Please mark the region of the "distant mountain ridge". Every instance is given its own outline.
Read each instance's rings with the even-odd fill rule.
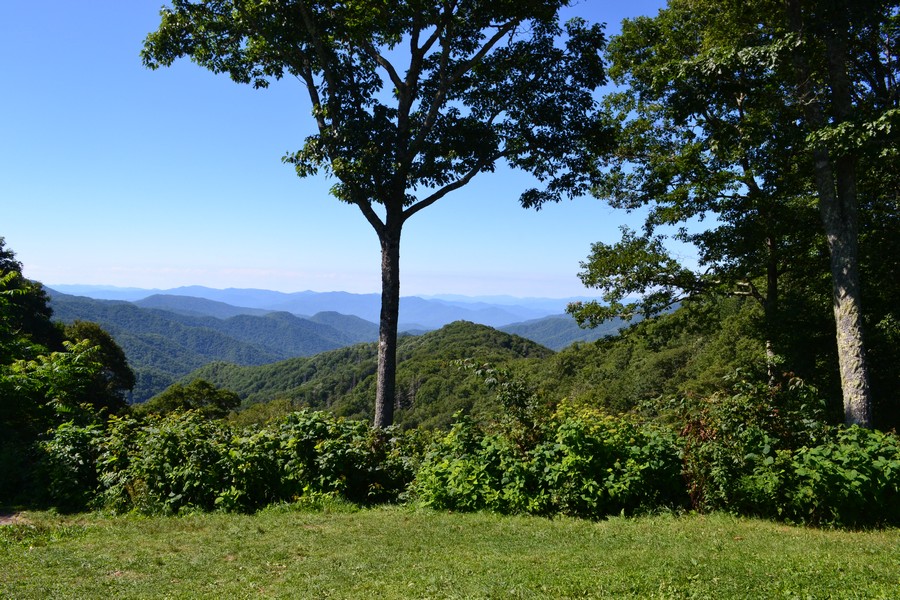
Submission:
[[[187,304],[194,309],[194,314],[140,306],[136,303],[112,300],[101,300],[64,294],[48,288],[55,320],[66,322],[83,320],[96,322],[109,332],[123,349],[138,378],[132,401],[143,401],[161,391],[185,374],[212,361],[224,361],[240,365],[260,365],[298,356],[307,356],[377,338],[377,326],[354,317],[328,313],[305,319],[287,312],[271,312],[260,315],[238,313],[224,318],[195,313],[201,306],[222,314],[223,306],[189,300]]]
[[[244,314],[257,314],[251,310],[284,311],[303,316],[326,312],[335,312],[356,317],[377,323],[380,315],[380,294],[354,294],[346,292],[315,292],[309,291],[289,293],[268,290],[231,288],[222,290],[198,286],[188,286],[164,290],[75,285],[51,285],[47,286],[62,293],[104,300],[127,300],[149,307],[162,308],[175,312],[190,313],[202,312],[200,300],[205,300],[242,308]],[[565,298],[561,299],[533,298],[517,299],[509,296],[473,297],[450,295],[424,298],[416,296],[403,296],[400,303],[400,330],[428,330],[437,329],[451,322],[463,320],[495,327],[561,314],[569,302],[586,298]],[[219,306],[223,314],[229,314],[226,308]],[[211,311],[214,305],[209,305],[202,310]],[[176,298],[191,298],[180,303]],[[210,311],[202,313],[215,317]]]
[[[561,350],[576,342],[592,342],[608,336],[614,335],[629,324],[619,319],[613,319],[596,328],[588,329],[581,328],[572,316],[565,314],[560,314],[508,325],[499,328],[500,331],[520,336],[534,341],[555,351]]]
[[[262,316],[274,312],[269,310],[256,308],[240,307],[208,299],[167,294],[155,294],[133,302],[137,306],[144,308],[155,308],[189,316],[209,316],[221,319],[225,319],[239,315],[249,315]]]
[[[296,357],[304,357],[378,339],[378,325],[372,320],[340,311],[372,312],[379,301],[376,295],[304,292],[292,294],[262,290],[214,290],[198,287],[158,290],[133,301],[94,298],[70,295],[48,287],[55,319],[65,322],[80,320],[97,322],[112,335],[123,349],[138,377],[131,401],[141,402],[158,393],[188,373],[212,362],[223,362],[245,366],[263,365]],[[400,329],[420,335],[460,321],[470,322],[520,336],[553,350],[561,350],[576,341],[591,341],[616,332],[622,324],[613,322],[603,329],[585,330],[579,328],[572,317],[556,313],[536,318],[526,318],[544,312],[564,300],[528,299],[529,306],[491,304],[475,298],[438,300],[407,297],[401,300],[401,309],[409,320]],[[138,290],[112,291],[111,295],[140,295]],[[181,295],[189,292],[206,294],[210,298]],[[330,301],[329,310],[317,310]],[[312,313],[309,317],[301,316],[300,310]],[[513,299],[503,297],[496,300],[507,302]],[[226,303],[224,298],[241,304]]]

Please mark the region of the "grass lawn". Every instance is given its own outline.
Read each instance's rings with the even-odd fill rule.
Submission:
[[[203,514],[178,517],[112,517],[95,514],[61,516],[45,513],[25,513],[23,522],[0,527],[0,598],[329,598],[735,598],[900,598],[900,530],[854,532],[808,529],[722,515],[661,516],[596,522],[473,514],[449,514],[393,507],[356,511],[339,505],[312,512],[279,506],[254,515]]]

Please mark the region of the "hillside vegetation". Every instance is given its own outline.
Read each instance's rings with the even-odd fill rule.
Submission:
[[[401,338],[398,354],[397,423],[404,427],[449,427],[458,410],[484,421],[497,410],[496,393],[468,365],[506,369],[526,383],[531,393],[552,405],[564,397],[585,406],[600,407],[613,412],[634,411],[649,399],[683,394],[702,395],[721,389],[724,378],[739,369],[749,373],[759,369],[758,359],[764,348],[752,338],[755,308],[752,304],[732,299],[701,310],[682,310],[653,321],[638,324],[625,335],[571,345],[557,353],[527,339],[473,323],[457,322],[426,334]],[[180,379],[184,383],[200,379],[239,394],[248,420],[254,414],[270,416],[300,407],[330,411],[341,416],[370,419],[377,346],[369,343],[258,366],[241,366],[218,361],[202,366]],[[282,401],[267,409],[257,404]]]
[[[370,426],[375,349],[371,342],[281,363],[246,368],[216,363],[137,408],[123,401],[134,380],[121,347],[96,324],[79,321],[64,327],[53,324],[44,288],[21,277],[20,264],[7,255],[8,272],[0,278],[0,446],[0,476],[14,484],[0,489],[0,500],[72,511],[99,507],[110,511],[173,514],[197,511],[253,512],[277,503],[339,498],[361,505],[401,502],[441,510],[600,518],[663,511],[722,511],[818,525],[885,527],[900,524],[900,439],[890,432],[833,425],[840,420],[827,409],[841,403],[806,382],[823,380],[816,355],[792,363],[809,370],[766,375],[758,304],[744,298],[711,298],[638,323],[618,336],[554,352],[531,341],[481,325],[461,321],[420,336],[403,337],[398,354],[402,385],[394,397],[400,428]],[[261,317],[239,315],[219,322],[237,332],[247,319],[295,319],[278,313]],[[173,328],[196,317],[170,314],[159,326]]]
[[[398,404],[397,423],[406,427],[447,427],[457,411],[483,413],[494,409],[489,394],[477,376],[463,368],[459,361],[467,360],[502,365],[516,364],[521,368],[552,356],[552,351],[521,337],[503,333],[486,326],[463,322],[458,322],[419,336],[402,337],[398,349]],[[295,358],[263,366],[240,366],[216,362],[193,371],[184,380],[202,379],[237,393],[242,397],[244,407],[277,399],[289,401],[289,406],[328,410],[342,416],[367,419],[371,417],[371,398],[377,361],[377,348],[373,342],[326,352],[307,358]]]
[[[217,360],[240,365],[261,365],[296,356],[306,356],[376,338],[377,327],[358,318],[329,313],[305,319],[286,312],[269,312],[261,315],[241,314],[239,308],[195,298],[153,298],[144,301],[147,306],[164,306],[168,308],[142,308],[139,304],[117,301],[105,301],[53,293],[51,305],[55,319],[68,324],[77,320],[96,322],[111,334],[123,349],[136,374],[137,382],[131,396],[132,402],[141,402],[160,392],[190,371]],[[231,315],[224,318],[210,316],[210,312],[224,316]]]

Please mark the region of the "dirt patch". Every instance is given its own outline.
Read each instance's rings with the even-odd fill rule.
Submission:
[[[23,522],[21,516],[16,513],[8,513],[0,512],[0,526],[17,524]]]

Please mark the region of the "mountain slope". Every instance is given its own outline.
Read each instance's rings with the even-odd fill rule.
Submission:
[[[574,318],[569,315],[555,315],[543,318],[531,320],[504,326],[499,328],[502,331],[524,337],[557,351],[561,350],[576,342],[592,342],[607,336],[614,335],[627,324],[617,318],[592,329],[584,329],[578,326]]]
[[[493,410],[492,394],[470,369],[464,369],[457,361],[469,358],[477,364],[521,364],[550,357],[554,352],[531,341],[481,325],[467,322],[456,322],[421,336],[403,336],[399,342],[395,423],[406,427],[447,425],[456,411]],[[331,410],[340,415],[371,418],[371,405],[374,398],[377,344],[369,343],[258,367],[243,367],[218,363],[204,366],[185,377],[184,381],[200,378],[239,393],[245,405],[277,399],[288,399],[295,405]]]
[[[54,319],[64,322],[83,320],[97,322],[112,335],[123,349],[138,378],[132,401],[140,402],[156,394],[188,372],[210,362],[223,361],[243,365],[262,365],[294,356],[305,356],[374,338],[369,335],[356,318],[350,318],[347,332],[335,328],[342,321],[338,315],[329,317],[330,324],[310,321],[287,313],[270,313],[263,316],[239,315],[226,319],[180,314],[158,309],[142,308],[129,302],[95,300],[89,298],[70,296],[50,290]]]
[[[132,303],[142,308],[154,308],[189,316],[206,316],[225,319],[239,315],[248,315],[263,316],[272,311],[257,308],[239,307],[216,301],[203,298],[166,294],[155,294],[136,301]]]

